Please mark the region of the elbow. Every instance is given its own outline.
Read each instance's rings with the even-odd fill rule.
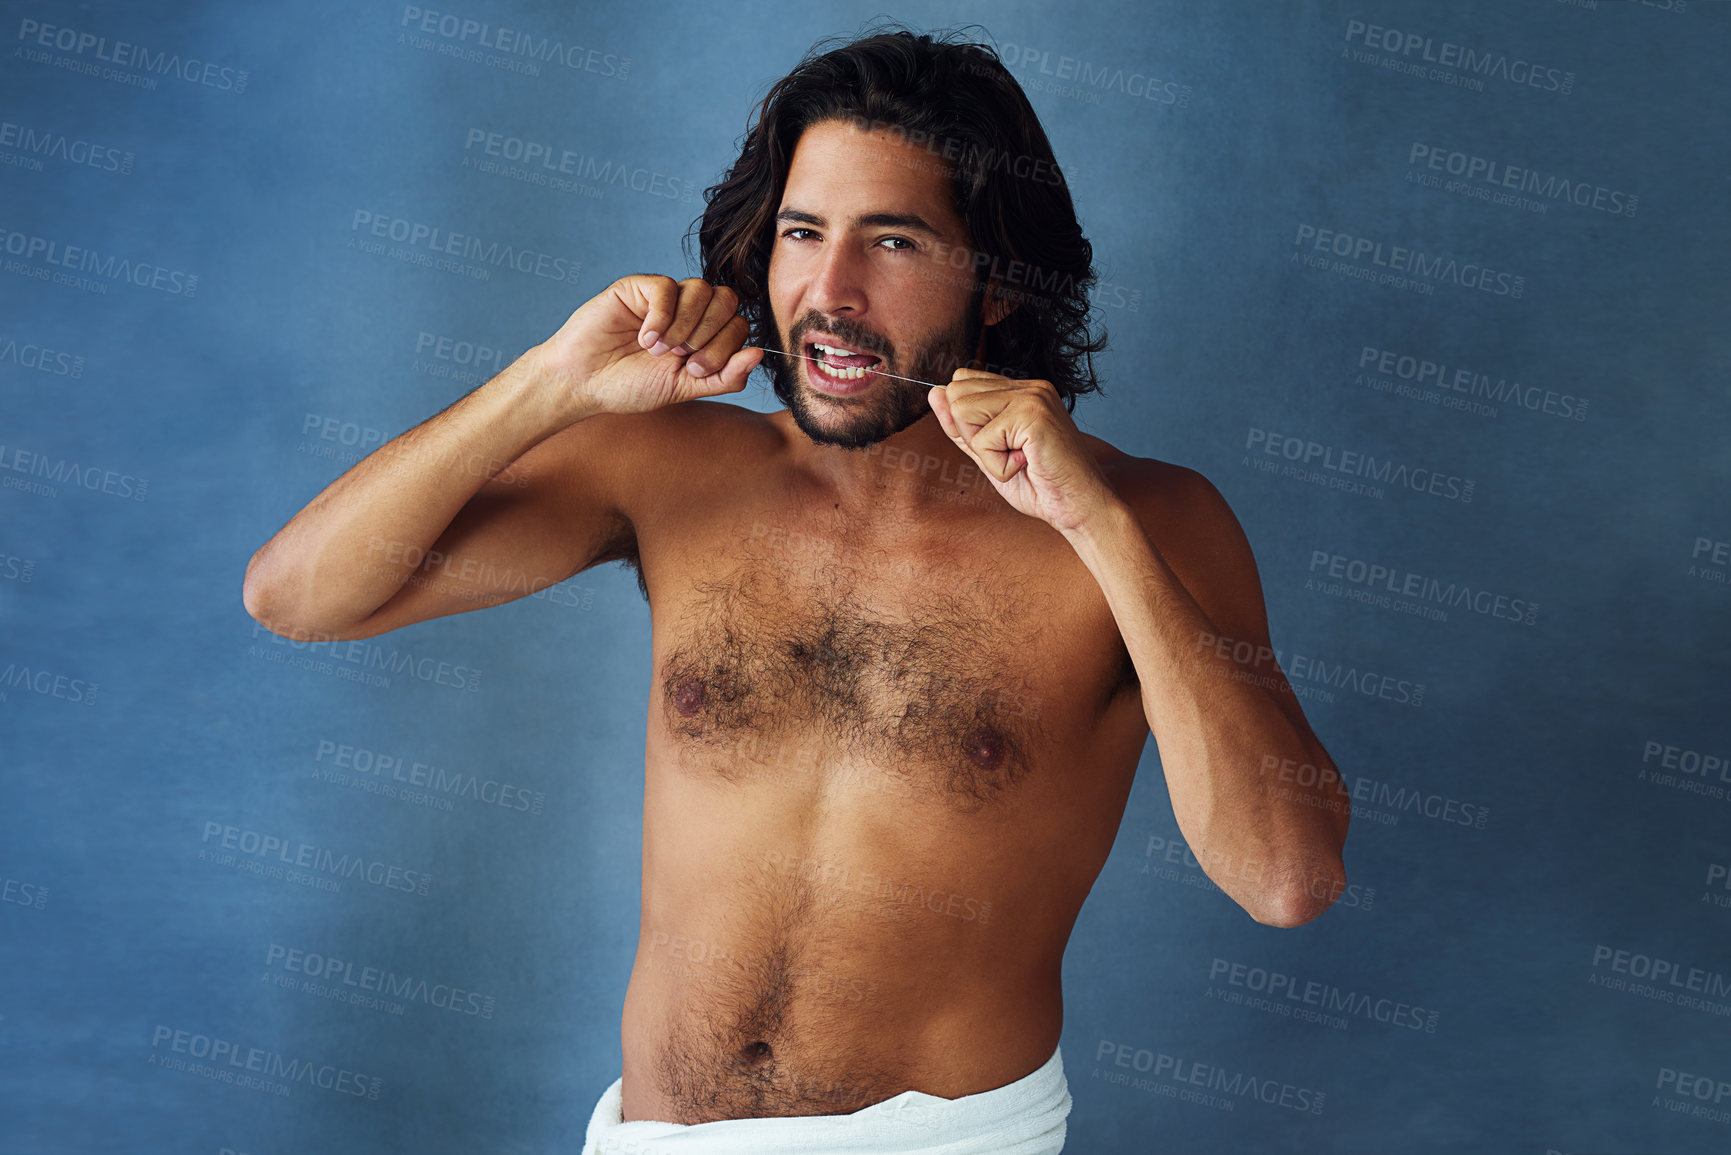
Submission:
[[[248,564],[243,582],[242,599],[245,610],[253,619],[261,624],[267,624],[267,587],[259,573],[259,557],[255,554]]]
[[[280,620],[280,607],[277,603],[280,599],[273,597],[273,587],[267,579],[261,559],[263,551],[259,551],[249,560],[243,582],[242,597],[244,609],[256,622],[277,633],[283,632],[272,624]]]
[[[1344,866],[1336,859],[1331,862],[1290,871],[1278,884],[1266,888],[1247,909],[1253,919],[1261,924],[1286,929],[1296,928],[1320,917],[1346,889]]]
[[[313,642],[339,640],[345,635],[339,632],[304,623],[292,609],[285,608],[281,588],[267,579],[259,555],[254,555],[247,568],[242,591],[243,607],[250,617],[268,631],[291,640]]]
[[[247,576],[243,583],[242,597],[244,610],[257,622],[264,625],[266,618],[264,588],[261,582],[255,581],[253,574],[253,567],[249,565]]]

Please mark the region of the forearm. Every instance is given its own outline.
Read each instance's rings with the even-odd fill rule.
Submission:
[[[423,555],[482,486],[539,442],[587,414],[560,410],[533,348],[506,369],[435,416],[380,447],[332,482],[254,555],[247,568],[245,595],[248,610],[280,632],[299,635],[339,629],[363,619],[392,597],[414,573]]]
[[[1213,643],[1221,632],[1181,584],[1145,534],[1133,511],[1121,503],[1111,503],[1068,537],[1104,593],[1140,677],[1145,712],[1156,741],[1178,825],[1211,878],[1258,920],[1288,926],[1321,912],[1343,881],[1340,856],[1349,817],[1346,793],[1320,744],[1283,708],[1278,695],[1292,696],[1275,663],[1249,668],[1218,654]],[[1318,768],[1310,775],[1269,773],[1282,767],[1307,764]]]

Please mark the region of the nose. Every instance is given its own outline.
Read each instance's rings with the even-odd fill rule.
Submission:
[[[810,305],[825,315],[845,313],[852,315],[864,312],[867,302],[865,290],[866,257],[844,242],[831,242],[824,245],[810,288]]]

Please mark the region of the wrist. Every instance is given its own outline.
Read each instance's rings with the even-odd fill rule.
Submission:
[[[545,343],[530,348],[496,378],[515,403],[539,414],[550,435],[602,411],[603,407],[584,392],[580,376],[561,361]]]
[[[1141,524],[1135,513],[1126,502],[1114,492],[1108,492],[1071,527],[1061,531],[1084,562],[1092,570],[1116,543],[1127,540],[1127,535],[1144,536]]]
[[[1117,493],[1108,487],[1087,507],[1071,526],[1059,529],[1064,536],[1080,549],[1084,546],[1101,544],[1107,539],[1121,533],[1132,525],[1139,526],[1134,513]]]

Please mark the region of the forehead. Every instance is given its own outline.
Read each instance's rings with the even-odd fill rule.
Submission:
[[[953,186],[942,157],[916,145],[910,145],[884,129],[864,130],[846,121],[824,121],[805,128],[795,148],[780,208],[791,208],[822,215],[834,225],[845,224],[848,217],[870,213],[917,214],[941,230],[959,233],[965,228],[953,208]]]

